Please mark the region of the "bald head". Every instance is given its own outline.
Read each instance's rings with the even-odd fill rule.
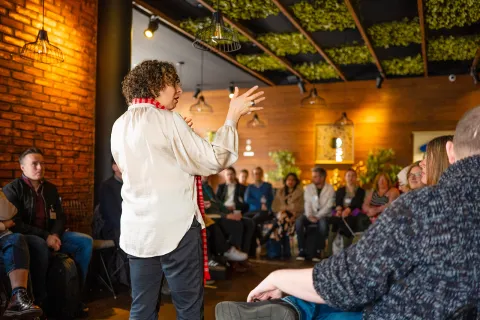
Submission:
[[[456,129],[453,141],[453,149],[455,156],[455,160],[459,160],[471,156],[476,155],[480,155],[480,106],[479,106],[472,109],[465,113],[458,123]]]

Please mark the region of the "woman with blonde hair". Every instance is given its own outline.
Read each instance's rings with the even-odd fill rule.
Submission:
[[[363,206],[363,211],[369,216],[372,223],[374,223],[378,217],[386,208],[389,205],[399,196],[399,192],[397,188],[393,187],[391,180],[386,173],[382,172],[377,174],[375,178],[373,186],[372,191],[368,193],[365,199]]]
[[[426,153],[424,159],[420,162],[420,166],[422,169],[422,173],[421,182],[424,184],[429,186],[437,184],[440,178],[444,171],[448,168],[450,164],[448,158],[446,147],[447,142],[453,141],[453,135],[446,135],[435,138],[428,143]]]

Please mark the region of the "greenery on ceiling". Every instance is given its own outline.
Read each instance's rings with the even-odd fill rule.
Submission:
[[[426,0],[426,22],[429,29],[437,29],[459,27],[467,26],[475,23],[480,20],[480,1],[476,0]]]
[[[355,28],[355,23],[343,0],[302,0],[302,1],[295,3],[291,8],[294,14],[298,19],[303,27],[309,32],[322,31],[331,31],[338,30],[342,31],[349,28]]]
[[[283,64],[282,64],[276,59],[266,54],[250,55],[244,55],[238,54],[240,55],[236,55],[236,58],[239,63],[253,70],[263,72],[269,70],[277,70],[282,71],[286,69]]]
[[[367,31],[373,42],[374,46],[387,48],[391,46],[407,46],[412,43],[421,43],[421,36],[419,19],[415,18],[411,20],[405,18],[401,21],[396,21],[377,24],[368,28]]]
[[[418,75],[424,73],[423,64],[423,59],[420,53],[413,57],[400,58],[396,58],[389,60],[385,60],[381,61],[382,67],[383,65],[384,70],[387,75]]]
[[[316,53],[315,49],[310,43],[302,34],[298,33],[285,33],[281,34],[273,33],[267,33],[257,37],[257,40],[266,46],[273,52],[278,56],[295,55],[302,53]]]
[[[332,66],[324,62],[318,63],[304,63],[293,67],[299,72],[307,79],[312,81],[316,80],[329,79],[340,78]]]
[[[480,45],[480,35],[475,35],[471,36],[456,37],[450,36],[443,36],[430,40],[428,44],[428,57],[429,61],[461,60],[470,60],[474,58],[477,49]]]
[[[219,0],[219,4],[220,10],[224,15],[232,19],[237,20],[264,19],[271,15],[278,15],[280,11],[276,5],[272,1],[268,0]],[[212,5],[214,9],[217,9],[217,0],[207,0]]]
[[[206,18],[201,18],[194,20],[190,18],[189,18],[180,22],[180,27],[191,34],[194,35],[201,29],[211,24],[213,20],[209,17],[204,17]],[[248,38],[237,32],[238,38],[239,41],[244,43],[249,42],[250,42]],[[227,23],[226,26],[230,27],[231,28]]]
[[[363,45],[359,46],[348,46],[336,47],[330,48],[325,50],[326,54],[332,59],[335,64],[343,65],[358,64],[365,64],[372,63],[373,59],[367,47]]]

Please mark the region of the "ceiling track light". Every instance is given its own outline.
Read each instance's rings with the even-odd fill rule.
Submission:
[[[376,77],[376,88],[379,89],[381,88],[384,80],[384,78],[380,75]]]
[[[150,38],[152,38],[154,34],[154,32],[158,29],[159,25],[158,19],[156,16],[152,15],[150,18],[147,29],[144,30],[144,33],[145,37]]]
[[[232,99],[234,95],[234,89],[235,91],[234,84],[233,82],[230,82],[229,89],[229,98]]]
[[[303,81],[299,79],[297,83],[298,86],[300,90],[301,95],[302,93],[303,95],[306,91],[305,85]]]

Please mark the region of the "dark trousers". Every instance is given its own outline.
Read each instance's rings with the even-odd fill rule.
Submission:
[[[147,258],[138,258],[129,255],[132,293],[132,304],[130,314],[130,320],[157,320],[160,307],[158,303],[162,279],[164,273],[171,291],[173,303],[176,309],[177,319],[182,320],[202,320],[204,308],[203,303],[204,294],[203,279],[203,258],[201,234],[201,225],[195,218],[191,227],[184,236],[175,250],[162,256]]]
[[[216,222],[205,229],[207,229],[207,240],[208,246],[209,256],[222,255],[231,248],[226,239],[222,229]]]
[[[305,231],[308,226],[314,224],[304,215],[296,219],[295,226],[297,237],[299,252],[301,253],[305,251]],[[325,241],[328,235],[328,226],[326,218],[322,218],[316,223],[318,228],[317,236],[314,240],[317,245],[317,249],[316,252],[319,253],[325,248]]]
[[[240,221],[230,220],[222,217],[219,222],[220,225],[224,231],[228,236],[229,243],[242,251],[246,253],[250,250],[250,248],[255,231],[255,223],[253,219],[249,218],[242,218]]]
[[[5,268],[5,272],[8,274],[15,270],[22,269],[29,270],[30,262],[30,256],[28,246],[23,234],[13,233],[4,236],[0,238],[0,248],[2,253],[0,257],[3,261],[3,264]]]
[[[257,246],[256,239],[262,240],[262,231],[260,226],[258,225],[262,224],[270,219],[270,213],[267,211],[253,211],[244,214],[245,218],[250,218],[254,221],[255,227],[255,231],[252,237],[252,240],[249,251],[249,256],[256,256],[256,248]]]

